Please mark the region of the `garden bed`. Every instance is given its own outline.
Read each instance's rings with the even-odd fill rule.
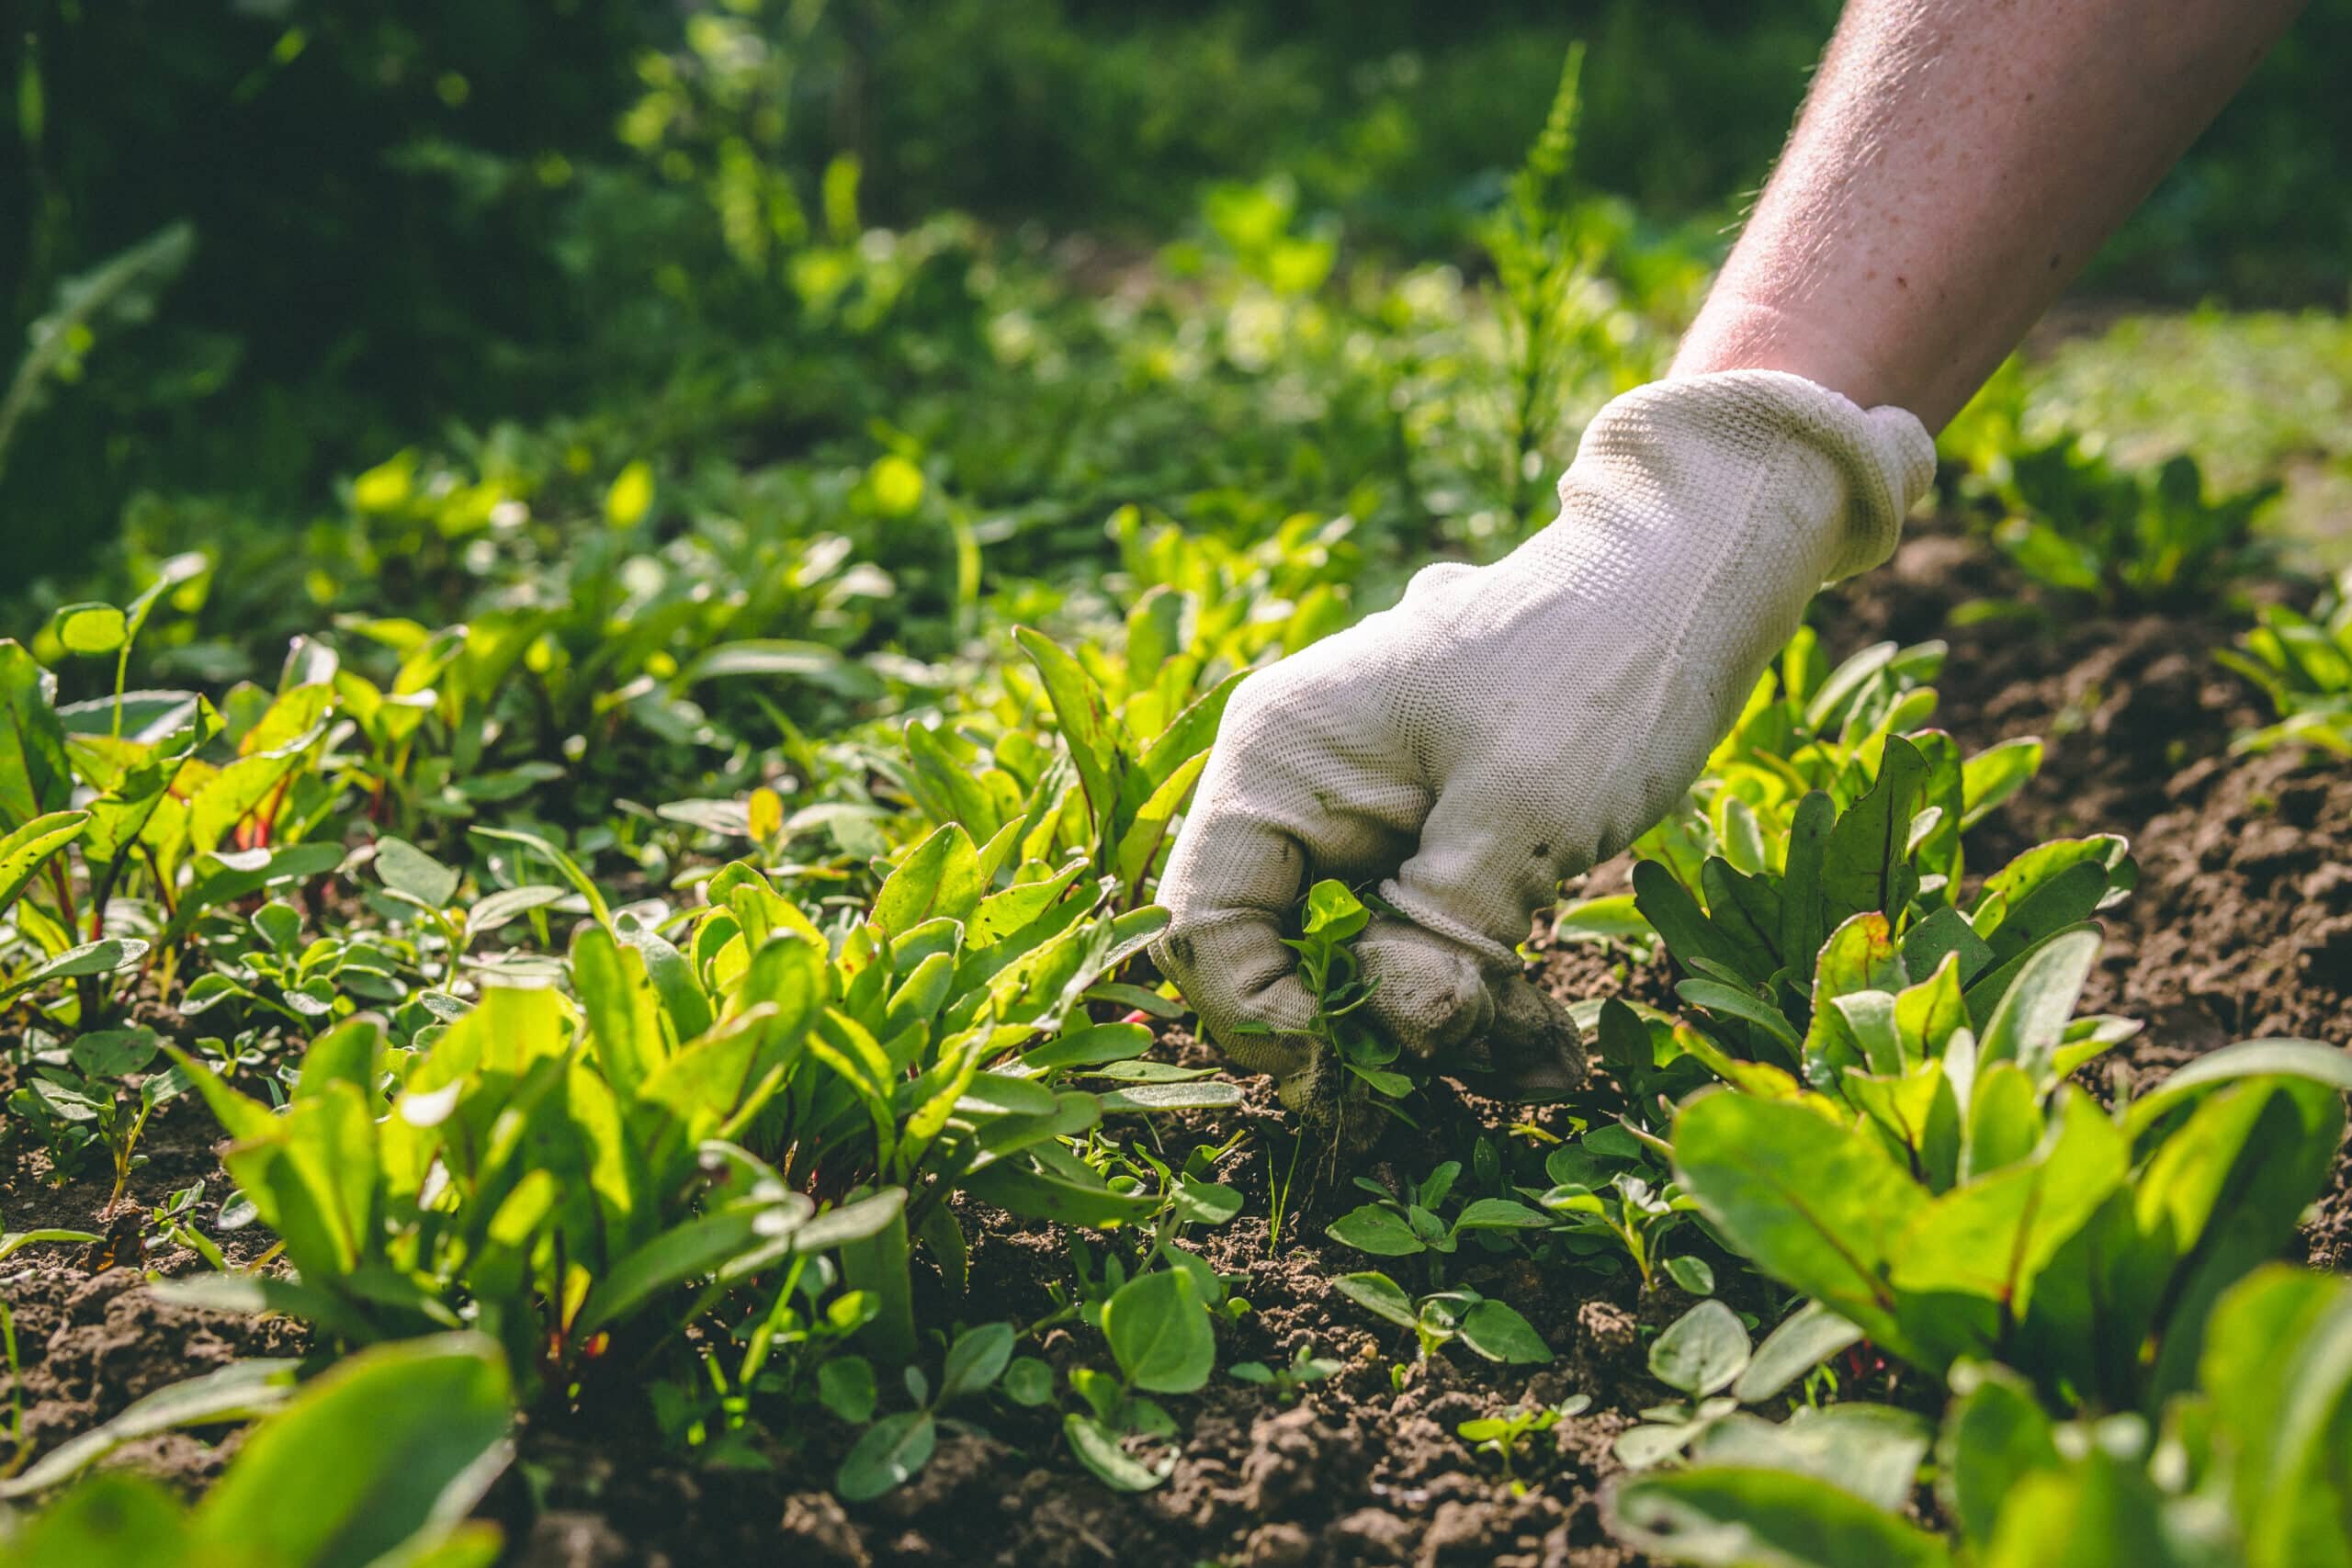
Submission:
[[[1284,1365],[1302,1348],[1340,1361],[1336,1374],[1293,1395],[1218,1375],[1204,1393],[1170,1402],[1186,1433],[1166,1484],[1134,1495],[1109,1492],[1070,1461],[1050,1406],[948,1432],[927,1469],[875,1502],[844,1506],[826,1488],[844,1442],[824,1435],[769,1465],[684,1466],[625,1398],[537,1421],[487,1508],[507,1525],[514,1560],[552,1565],[769,1560],[831,1563],[1182,1564],[1600,1564],[1634,1560],[1605,1535],[1597,1506],[1616,1436],[1665,1393],[1645,1370],[1645,1335],[1691,1303],[1669,1284],[1644,1298],[1630,1273],[1549,1278],[1522,1258],[1464,1254],[1456,1278],[1517,1306],[1558,1356],[1532,1371],[1440,1353],[1416,1364],[1409,1333],[1383,1326],[1329,1284],[1363,1259],[1323,1235],[1324,1224],[1361,1200],[1342,1179],[1295,1195],[1280,1247],[1268,1247],[1267,1192],[1288,1136],[1262,1082],[1238,1109],[1160,1123],[1169,1152],[1257,1128],[1218,1175],[1249,1197],[1241,1216],[1204,1236],[1202,1252],[1250,1307],[1223,1329],[1222,1360]],[[2126,834],[2141,866],[2138,890],[2107,917],[2109,943],[2088,996],[2091,1006],[2146,1020],[2146,1031],[2090,1072],[2140,1082],[2227,1041],[2283,1033],[2340,1042],[2352,1021],[2352,774],[2284,754],[2230,756],[2229,738],[2259,718],[2242,685],[2210,657],[2228,637],[2220,625],[2158,619],[1946,623],[1955,604],[2014,592],[2004,567],[1978,546],[1931,528],[1883,572],[1829,601],[1819,622],[1833,654],[1883,637],[1951,640],[1939,718],[1970,750],[2022,733],[2050,740],[2042,772],[1971,838],[1971,863],[1980,869],[2044,838],[2097,830]],[[0,1266],[15,1325],[26,1433],[42,1452],[162,1384],[243,1355],[296,1353],[299,1329],[153,1302],[106,1248],[38,1248]],[[1057,1311],[1063,1238],[968,1208],[972,1299],[937,1316],[1033,1324]],[[208,1207],[226,1194],[209,1112],[193,1095],[168,1105],[150,1126],[128,1200],[148,1210],[200,1179]],[[108,1179],[88,1175],[58,1188],[21,1142],[0,1157],[0,1210],[13,1225],[109,1230]],[[1473,1125],[1499,1136],[1521,1113],[1441,1089],[1421,1132],[1395,1131],[1370,1157],[1369,1173],[1392,1182],[1415,1180]],[[1518,1484],[1455,1433],[1462,1421],[1575,1394],[1593,1404],[1528,1446]],[[1665,1002],[1666,971],[1584,946],[1547,953],[1545,982],[1570,1001],[1619,994]],[[119,1458],[194,1489],[216,1472],[229,1449],[181,1433],[137,1445]],[[2311,1263],[2341,1269],[2352,1257],[2352,1200],[2343,1163],[2301,1240]],[[1189,1035],[1171,1026],[1155,1055],[1205,1060]],[[1079,1354],[1071,1336],[1047,1331],[1037,1348],[1048,1361]],[[1588,879],[1593,891],[1622,886],[1624,866],[1612,863]],[[1526,1114],[1536,1127],[1566,1127],[1569,1105]],[[147,1259],[169,1272],[194,1260],[183,1254]],[[1728,1269],[1726,1291],[1758,1287]]]

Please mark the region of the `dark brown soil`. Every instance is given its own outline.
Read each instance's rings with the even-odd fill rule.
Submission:
[[[765,1464],[714,1469],[663,1451],[649,1419],[604,1417],[526,1433],[523,1463],[492,1500],[521,1562],[547,1567],[780,1560],[821,1564],[1614,1564],[1631,1560],[1602,1536],[1595,1504],[1615,1434],[1661,1393],[1643,1372],[1646,1338],[1689,1303],[1670,1290],[1645,1300],[1632,1281],[1464,1250],[1448,1275],[1519,1306],[1559,1354],[1544,1369],[1495,1368],[1458,1348],[1417,1364],[1409,1336],[1380,1325],[1329,1287],[1330,1276],[1375,1262],[1327,1240],[1321,1225],[1360,1200],[1342,1179],[1293,1206],[1279,1248],[1268,1246],[1268,1189],[1289,1137],[1261,1083],[1235,1112],[1164,1131],[1170,1154],[1247,1124],[1254,1133],[1219,1174],[1249,1194],[1242,1217],[1197,1239],[1250,1309],[1220,1330],[1220,1368],[1249,1358],[1279,1366],[1304,1345],[1345,1365],[1295,1402],[1219,1374],[1201,1395],[1168,1400],[1187,1435],[1170,1482],[1142,1495],[1112,1494],[1070,1461],[1053,1413],[992,1412],[988,1430],[954,1432],[916,1482],[872,1504],[844,1506],[824,1489],[847,1435],[828,1419],[763,1451]],[[2147,1020],[2147,1031],[2119,1054],[2126,1075],[2143,1081],[2229,1040],[2289,1032],[2340,1044],[2352,1035],[2352,769],[2289,756],[2230,756],[2232,735],[2261,719],[2247,690],[2210,657],[2231,633],[2219,622],[2061,614],[1951,625],[1955,604],[2021,593],[2003,562],[1951,530],[1928,527],[1883,571],[1826,602],[1819,624],[1839,655],[1883,637],[1951,642],[1939,720],[1971,750],[2021,733],[2050,742],[2042,775],[1970,837],[1970,867],[1984,873],[2031,841],[2095,830],[2126,834],[2142,868],[2138,892],[2107,918],[2111,940],[2092,1004]],[[122,1269],[93,1274],[72,1257],[27,1267],[21,1254],[1,1284],[17,1318],[31,1437],[44,1450],[156,1385],[236,1355],[284,1350],[286,1332],[159,1306]],[[1060,1235],[972,1214],[972,1294],[956,1316],[1033,1324],[1056,1309],[1047,1286],[1068,1273]],[[1574,1106],[1528,1113],[1447,1091],[1420,1132],[1395,1131],[1373,1156],[1372,1175],[1401,1180],[1520,1120],[1564,1130]],[[105,1180],[46,1189],[40,1160],[0,1155],[0,1213],[14,1229],[40,1224],[102,1228]],[[1463,1419],[1582,1393],[1593,1408],[1528,1441],[1518,1484],[1454,1434]],[[160,1119],[133,1195],[145,1204],[200,1176],[216,1201],[224,1190],[192,1102]],[[1542,975],[1556,995],[1668,1000],[1667,976],[1592,947],[1547,952]],[[2303,1237],[2313,1263],[2352,1267],[2352,1194],[2341,1176]],[[220,1464],[222,1449],[176,1437],[131,1456],[193,1485]],[[1052,1330],[1041,1348],[1062,1370],[1103,1358],[1096,1336]],[[1613,890],[1623,866],[1596,871],[1590,890]],[[1200,1048],[1171,1033],[1180,1058]]]

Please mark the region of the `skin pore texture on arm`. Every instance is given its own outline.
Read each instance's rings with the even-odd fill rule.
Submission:
[[[1800,374],[1867,407],[1894,403],[1936,430],[1951,418],[2221,108],[2297,13],[2302,0],[1855,0],[1848,6],[1788,145],[1672,367],[1676,376],[1729,369],[1778,369]]]

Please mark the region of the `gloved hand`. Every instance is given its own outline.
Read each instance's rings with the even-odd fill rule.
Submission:
[[[1195,1009],[1209,1036],[1241,1068],[1274,1074],[1286,1103],[1332,1131],[1346,1075],[1307,1034],[1314,1006],[1282,941],[1306,887],[1324,877],[1367,885],[1407,918],[1377,917],[1355,945],[1373,989],[1371,1021],[1424,1064],[1517,1099],[1555,1098],[1583,1081],[1585,1058],[1566,1010],[1526,980],[1514,951],[1565,879],[1619,852],[1680,799],[1818,586],[1883,561],[1935,468],[1933,441],[1916,418],[1894,407],[1868,411],[1794,374],[1737,370],[1655,383],[1617,399],[1595,418],[1560,486],[1561,516],[1503,560],[1484,568],[1442,563],[1418,573],[1400,604],[1249,678],[1235,692],[1159,891],[1173,919],[1153,953]]]

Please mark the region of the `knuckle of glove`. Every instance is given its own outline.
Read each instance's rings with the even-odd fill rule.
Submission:
[[[1496,1006],[1492,988],[1478,959],[1458,942],[1405,921],[1384,918],[1374,922],[1356,947],[1372,991],[1369,1008],[1375,1020],[1402,1048],[1425,1061],[1436,1062],[1475,1046],[1495,1022]]]

